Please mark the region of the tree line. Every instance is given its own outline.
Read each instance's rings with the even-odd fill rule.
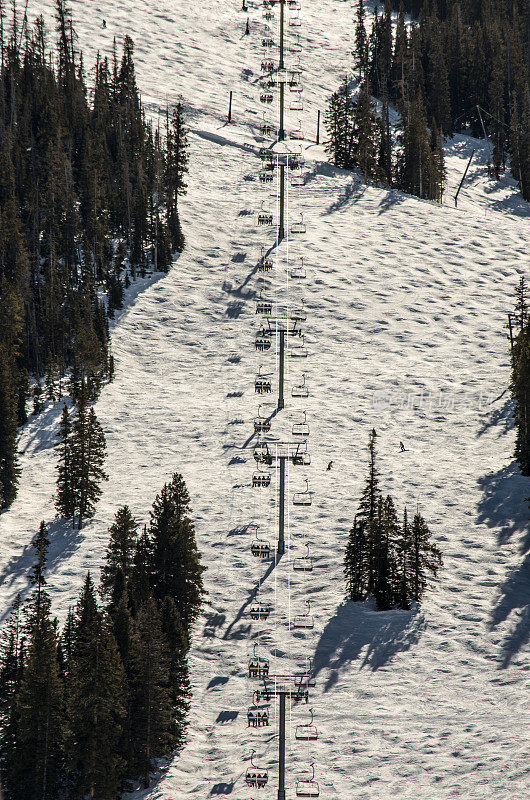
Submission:
[[[190,498],[182,476],[175,473],[154,501],[150,522],[138,535],[138,524],[127,505],[116,511],[98,592],[88,573],[75,609],[71,609],[61,631],[51,612],[51,600],[46,588],[46,569],[49,538],[44,522],[33,544],[37,559],[29,577],[33,588],[25,604],[18,595],[2,633],[0,651],[0,764],[5,800],[72,800],[89,797],[93,800],[109,800],[125,790],[133,790],[138,783],[148,788],[155,760],[168,755],[183,743],[190,700],[187,656],[192,626],[198,615],[204,595],[201,559],[196,545],[194,525],[190,515]]]
[[[442,554],[433,542],[427,524],[418,509],[410,522],[406,506],[400,521],[391,495],[384,497],[379,486],[380,479],[376,461],[376,432],[374,428],[369,437],[369,469],[364,488],[349,536],[344,557],[344,569],[348,599],[359,602],[373,596],[379,610],[385,610],[394,607],[409,609],[412,602],[419,602],[427,588],[429,576],[436,576],[442,564]]]
[[[96,396],[103,381],[112,377],[113,367],[107,320],[122,306],[123,290],[148,269],[168,271],[173,253],[182,249],[184,241],[179,219],[178,199],[186,190],[185,177],[188,167],[188,149],[182,102],[166,113],[163,124],[154,126],[145,116],[136,81],[132,40],[126,35],[120,55],[115,44],[110,58],[97,55],[92,86],[88,86],[82,52],[78,49],[71,14],[65,0],[56,0],[56,44],[50,48],[44,21],[39,16],[31,29],[26,6],[22,15],[13,1],[11,20],[6,19],[5,3],[0,3],[0,473],[0,508],[7,508],[16,496],[18,473],[16,450],[17,428],[27,421],[27,401],[33,384],[35,412],[40,409],[43,378],[49,399],[61,396],[61,376],[69,373],[75,391],[84,379],[90,399]]]
[[[443,161],[442,136],[468,130],[476,137],[488,136],[492,144],[491,171],[498,176],[505,167],[508,155],[512,172],[525,199],[530,200],[530,62],[528,8],[524,0],[407,0],[403,3],[385,0],[382,9],[375,8],[371,31],[366,29],[364,0],[357,0],[355,31],[354,70],[360,84],[356,115],[343,111],[335,123],[336,112],[332,105],[328,110],[328,128],[342,127],[339,149],[332,136],[329,147],[337,166],[358,167],[366,180],[372,179],[422,197],[440,200],[445,173]],[[399,115],[397,142],[392,141],[388,103],[394,103]],[[370,95],[380,99],[380,113],[376,115]],[[416,19],[407,25],[405,12],[411,13]]]

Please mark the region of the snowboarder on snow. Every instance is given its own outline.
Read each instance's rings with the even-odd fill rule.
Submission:
[[[330,471],[332,467],[333,463],[333,461],[328,462],[327,471]]]
[[[406,451],[406,449],[402,441],[400,441],[400,451],[402,452]]]

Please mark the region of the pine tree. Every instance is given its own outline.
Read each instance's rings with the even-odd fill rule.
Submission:
[[[139,610],[136,616],[129,657],[130,665],[132,705],[134,712],[134,724],[131,732],[134,763],[143,779],[144,789],[150,786],[150,772],[154,759],[168,753],[177,740],[171,699],[170,673],[168,648],[161,629],[159,612],[154,601],[151,597]]]
[[[61,794],[63,774],[63,687],[60,679],[57,655],[57,637],[47,606],[33,628],[29,640],[28,655],[16,701],[16,738],[9,796],[14,797],[23,797],[29,800],[55,800]]]
[[[46,613],[49,602],[46,597],[44,588],[46,581],[44,574],[46,568],[47,558],[47,554],[50,543],[45,523],[43,520],[40,524],[39,531],[33,543],[33,546],[36,552],[37,560],[30,573],[30,583],[35,586],[34,593],[32,600],[32,625],[38,626],[42,612]]]
[[[365,19],[364,0],[357,0],[357,6],[355,32],[355,56],[354,67],[358,70],[359,80],[362,81],[366,80],[368,64],[368,40],[365,25]]]
[[[403,521],[396,545],[397,557],[395,594],[401,608],[407,610],[410,606],[409,601],[412,595],[411,586],[412,577],[411,572],[411,565],[412,547],[410,525],[409,527],[407,508],[405,507],[403,515]]]
[[[414,516],[410,531],[411,556],[410,560],[411,576],[411,599],[417,602],[421,600],[427,586],[428,575],[436,576],[442,563],[442,556],[440,551],[431,541],[431,533],[418,510]]]
[[[133,559],[133,565],[130,582],[130,596],[133,612],[146,602],[152,592],[154,580],[153,573],[153,560],[152,547],[146,526],[144,526],[143,530],[137,541]]]
[[[361,171],[365,182],[379,178],[378,161],[377,157],[378,149],[378,127],[374,104],[371,99],[368,86],[365,80],[360,88],[353,115],[353,155],[355,163]]]
[[[17,453],[17,430],[16,399],[13,369],[6,354],[0,344],[0,510],[8,508],[15,499],[20,472]]]
[[[86,390],[82,389],[77,405],[77,413],[72,428],[71,441],[72,467],[72,479],[75,509],[78,520],[77,526],[81,530],[84,518],[92,515],[97,501],[102,491],[100,483],[108,478],[103,468],[106,452],[106,445],[104,433],[97,419],[94,409],[88,407]]]
[[[364,599],[366,595],[366,542],[365,527],[364,523],[359,523],[355,517],[350,533],[345,553],[344,564],[344,569],[348,598],[353,601],[359,601]]]
[[[339,90],[332,95],[324,116],[324,125],[329,136],[325,146],[326,152],[332,155],[334,166],[350,170],[354,167],[353,152],[354,129],[353,124],[353,113],[354,107],[350,92],[348,78],[346,75]]]
[[[174,109],[171,118],[171,122],[168,126],[167,141],[166,191],[167,195],[167,220],[169,236],[172,249],[180,252],[184,245],[184,239],[181,228],[178,211],[178,198],[186,193],[187,185],[184,179],[189,170],[189,146],[184,119],[183,101],[178,101]]]
[[[58,473],[57,482],[56,508],[60,515],[67,518],[74,518],[75,512],[75,497],[73,467],[73,459],[71,439],[71,434],[72,428],[68,409],[65,403],[63,410],[57,435],[57,441],[55,447],[58,458],[57,469]]]
[[[200,555],[196,546],[194,525],[189,515],[189,495],[184,481],[181,475],[175,473],[170,483],[165,484],[160,494],[156,497],[151,514],[150,531],[152,550],[153,588],[155,599],[162,601],[168,596],[173,598],[187,633],[199,612],[204,593],[202,575],[205,569],[200,562]]]
[[[111,593],[115,587],[117,571],[121,570],[121,578],[127,587],[132,571],[138,523],[134,518],[128,506],[123,506],[116,512],[115,519],[109,530],[110,538],[106,556],[106,563],[102,569],[101,580],[102,589],[107,595]]]
[[[124,722],[125,712],[124,701],[127,695],[125,675],[116,644],[108,623],[97,608],[95,593],[91,578],[87,576],[75,614],[74,638],[66,688],[67,697],[68,736],[66,746],[68,757],[67,767],[71,799],[90,797],[99,798],[111,798],[117,793],[126,766],[119,749]]]
[[[183,744],[186,718],[190,707],[191,690],[188,671],[187,654],[189,647],[189,640],[179,615],[174,600],[168,596],[164,601],[161,608],[161,629],[168,644],[169,650],[170,681],[172,701],[174,708],[174,715],[176,724],[177,745]]]

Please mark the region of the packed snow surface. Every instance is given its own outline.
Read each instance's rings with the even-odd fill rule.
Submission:
[[[126,308],[111,326],[117,376],[103,391],[95,409],[107,435],[109,479],[93,520],[80,533],[54,518],[55,458],[52,446],[61,408],[58,402],[30,421],[21,435],[22,486],[11,510],[0,517],[1,611],[4,617],[16,592],[27,592],[32,540],[42,519],[49,523],[52,537],[48,582],[59,617],[73,604],[87,569],[98,574],[115,509],[126,502],[143,524],[156,493],[175,470],[182,472],[190,490],[209,596],[189,654],[194,697],[187,744],[150,788],[134,797],[162,800],[227,795],[243,800],[259,794],[244,785],[253,748],[257,765],[270,767],[270,782],[259,796],[276,796],[276,726],[250,732],[245,719],[253,688],[245,667],[257,641],[276,672],[301,669],[311,656],[317,681],[310,703],[320,738],[308,744],[294,740],[295,726],[310,722],[308,707],[299,704],[288,710],[287,797],[295,798],[296,780],[307,779],[313,761],[321,798],[368,800],[525,800],[530,785],[529,704],[530,564],[526,498],[529,487],[514,465],[506,320],[517,278],[528,269],[528,209],[509,178],[494,183],[486,175],[488,144],[461,136],[447,143],[448,186],[443,206],[362,184],[355,175],[334,169],[315,140],[316,116],[351,60],[354,4],[343,0],[306,0],[301,13],[306,185],[289,195],[289,225],[302,213],[307,233],[282,245],[271,277],[256,272],[262,246],[271,245],[271,234],[255,226],[259,209],[275,209],[275,201],[258,182],[261,108],[257,100],[262,36],[267,32],[258,5],[250,3],[250,36],[244,36],[245,15],[237,1],[71,2],[86,66],[129,33],[134,40],[137,77],[149,113],[155,117],[182,94],[187,106],[191,148],[189,189],[181,210],[187,246],[169,274],[139,280],[129,291]],[[343,602],[342,553],[365,476],[368,432],[376,426],[383,490],[413,511],[418,503],[444,555],[444,568],[419,609],[377,613],[372,605]],[[256,369],[273,372],[275,352],[258,357],[253,344],[257,327],[254,303],[261,287],[274,298],[304,299],[308,313],[304,367],[287,358],[286,409],[272,418],[272,434],[284,440],[303,410],[307,410],[311,466],[288,468],[288,552],[276,567],[251,557],[252,523],[260,523],[259,536],[275,541],[275,489],[252,491]],[[301,288],[286,287],[284,263],[303,255],[309,276]],[[268,622],[252,622],[248,613],[261,577],[260,598],[274,605]],[[310,598],[314,629],[290,631],[288,621],[305,610]],[[472,149],[478,149],[456,210],[452,198]],[[293,572],[291,559],[305,555],[308,542],[315,566],[309,574]],[[308,478],[314,505],[301,510],[289,501],[301,489]],[[303,370],[311,393],[307,402],[290,398]],[[42,0],[31,8],[51,19],[53,0]],[[261,410],[268,416],[274,412],[275,383]],[[233,91],[233,124],[225,124],[229,90]]]

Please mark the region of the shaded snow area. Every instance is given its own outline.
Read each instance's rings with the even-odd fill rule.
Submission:
[[[18,590],[26,592],[32,540],[42,518],[51,524],[49,586],[60,618],[75,599],[87,569],[97,572],[106,548],[108,527],[118,506],[126,503],[145,522],[154,496],[174,471],[182,471],[190,491],[209,597],[189,654],[194,697],[187,743],[151,788],[134,797],[164,800],[227,795],[242,800],[276,797],[277,728],[247,729],[246,713],[254,686],[246,676],[246,664],[258,640],[276,672],[302,668],[311,655],[317,680],[311,699],[319,740],[305,743],[294,740],[295,725],[311,722],[305,703],[288,708],[287,798],[313,760],[322,798],[366,800],[524,800],[530,787],[529,702],[530,569],[526,498],[529,492],[512,459],[514,437],[508,396],[509,364],[505,323],[518,275],[528,270],[528,210],[508,177],[496,183],[486,177],[487,143],[457,137],[448,143],[449,184],[444,207],[360,183],[357,177],[329,166],[323,149],[305,140],[306,185],[289,191],[289,225],[302,213],[308,232],[283,244],[270,277],[256,271],[261,249],[272,237],[256,225],[259,209],[275,210],[275,199],[258,183],[257,127],[263,113],[257,99],[263,27],[260,8],[250,3],[251,35],[242,36],[246,17],[237,1],[75,2],[71,4],[87,69],[98,50],[110,53],[113,37],[133,36],[138,81],[150,114],[182,94],[187,102],[191,146],[189,190],[181,209],[187,247],[168,275],[137,282],[129,291],[127,307],[111,326],[117,374],[95,406],[107,438],[109,478],[95,516],[81,533],[54,519],[55,461],[52,445],[60,412],[59,403],[26,425],[21,440],[23,474],[18,499],[0,519],[2,616]],[[366,472],[368,432],[377,427],[383,490],[413,511],[418,504],[444,554],[444,567],[420,609],[377,613],[370,604],[343,603],[342,554]],[[253,378],[260,362],[272,373],[276,353],[257,355],[255,301],[261,287],[273,299],[305,300],[307,360],[287,358],[286,409],[272,418],[272,433],[283,440],[302,411],[307,409],[311,465],[287,468],[288,551],[279,564],[259,563],[251,556],[252,523],[260,523],[260,536],[275,541],[276,489],[253,490],[253,419],[258,409]],[[353,2],[314,0],[302,9],[301,62],[305,69],[303,126],[314,139],[316,112],[336,87],[353,46]],[[269,786],[258,791],[244,786],[252,748],[258,765],[270,768]],[[284,263],[303,256],[309,275],[301,288],[286,287]],[[248,612],[262,577],[260,598],[274,605],[269,621],[254,622]],[[473,146],[479,149],[456,211],[451,201]],[[290,631],[288,621],[305,610],[309,598],[315,629]],[[292,506],[292,492],[303,489],[305,477],[315,494],[310,509]],[[306,574],[293,571],[291,560],[304,554],[309,541],[315,569]],[[305,402],[290,397],[304,370],[311,395]],[[233,125],[225,125],[229,89],[234,91]],[[274,412],[274,393],[261,408],[266,417]],[[49,15],[52,1],[32,4]]]

